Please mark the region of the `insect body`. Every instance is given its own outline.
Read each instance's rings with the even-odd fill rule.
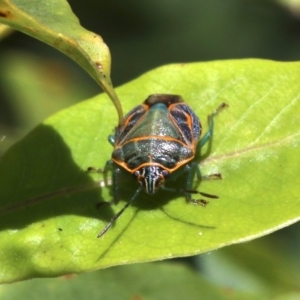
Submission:
[[[188,202],[205,205],[207,200],[195,200],[191,198],[191,194],[196,193],[212,198],[219,198],[216,196],[192,190],[192,186],[195,172],[199,180],[203,178],[197,163],[192,160],[200,149],[211,137],[213,133],[213,117],[225,104],[221,104],[218,109],[209,116],[209,131],[199,140],[202,131],[202,127],[198,118],[192,110],[183,100],[180,95],[156,94],[150,96],[140,105],[131,110],[124,118],[123,123],[116,128],[115,135],[109,137],[109,141],[114,147],[111,160],[107,162],[103,172],[107,172],[111,167],[113,170],[114,202],[118,201],[117,175],[120,168],[124,169],[134,175],[141,186],[136,191],[132,198],[128,201],[121,211],[116,214],[102,231],[98,235],[99,238],[110,228],[112,224],[136,198],[142,189],[149,194],[154,194],[159,188],[172,191],[178,191],[184,194]],[[165,187],[165,182],[167,178],[180,175],[184,172],[188,173],[186,186],[182,189],[173,189]],[[218,173],[207,176],[221,178],[221,175]]]

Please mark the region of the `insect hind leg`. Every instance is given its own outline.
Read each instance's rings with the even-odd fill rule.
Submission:
[[[205,133],[198,143],[196,153],[199,153],[200,149],[212,138],[214,129],[214,117],[224,108],[228,106],[226,103],[221,103],[217,109],[213,111],[209,116],[208,114],[208,123],[209,127],[208,132]]]

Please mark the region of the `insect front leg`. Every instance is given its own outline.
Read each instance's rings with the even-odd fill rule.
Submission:
[[[113,200],[108,202],[102,202],[98,204],[101,205],[105,203],[111,203],[116,204],[119,202],[119,198],[118,189],[119,191],[118,182],[118,176],[120,172],[120,170],[119,168],[115,166],[114,162],[112,160],[108,160],[105,165],[103,169],[93,167],[89,167],[87,170],[87,172],[93,172],[102,173],[104,176],[104,181],[107,186],[108,184],[108,182],[107,175],[109,171],[112,171],[112,180],[113,196]]]
[[[199,194],[205,197],[216,199],[219,198],[218,196],[205,193],[195,190],[192,189],[195,175],[196,175],[198,180],[202,180],[216,178],[221,178],[221,174],[220,173],[216,173],[204,176],[202,176],[201,171],[197,162],[193,162],[189,165],[186,165],[186,171],[188,172],[186,188],[184,192],[187,202],[193,204],[205,206],[208,204],[208,201],[203,199],[192,199],[192,194]]]
[[[111,169],[112,173],[112,180],[113,196],[113,200],[108,203],[110,203],[117,204],[119,201],[119,191],[118,178],[120,171],[120,169],[119,168],[115,166],[114,162],[112,160],[108,160],[105,165],[104,170],[103,168],[102,172],[104,175],[104,179],[107,185],[107,174]]]
[[[120,173],[120,169],[116,167],[115,167],[112,173],[113,177],[113,198],[112,202],[115,204],[117,204],[119,201],[119,190],[118,177]]]
[[[103,169],[94,167],[88,167],[86,171],[87,172],[94,172],[106,174],[108,173],[108,171],[113,169],[113,162],[112,160],[108,160],[105,165]]]
[[[195,176],[196,174],[198,182],[199,181],[216,179],[222,179],[222,177],[220,173],[214,173],[206,175],[202,175],[201,170],[197,162],[192,162],[191,164],[186,166],[186,169],[188,173],[187,185],[187,189],[191,189],[192,187]]]

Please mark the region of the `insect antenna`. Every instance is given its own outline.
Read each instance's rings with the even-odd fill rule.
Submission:
[[[127,202],[125,206],[112,218],[102,231],[98,234],[97,238],[99,238],[105,234],[112,225],[121,215],[128,207],[130,204],[130,202]]]
[[[112,225],[122,214],[131,204],[136,198],[140,191],[141,191],[142,187],[139,187],[136,191],[132,198],[128,201],[122,209],[113,217],[111,219],[107,225],[104,228],[98,235],[97,238],[99,238],[103,236],[108,230]]]

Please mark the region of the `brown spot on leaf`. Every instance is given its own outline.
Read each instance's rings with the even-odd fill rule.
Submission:
[[[102,69],[103,68],[101,63],[100,62],[96,62],[96,66],[98,69]]]

